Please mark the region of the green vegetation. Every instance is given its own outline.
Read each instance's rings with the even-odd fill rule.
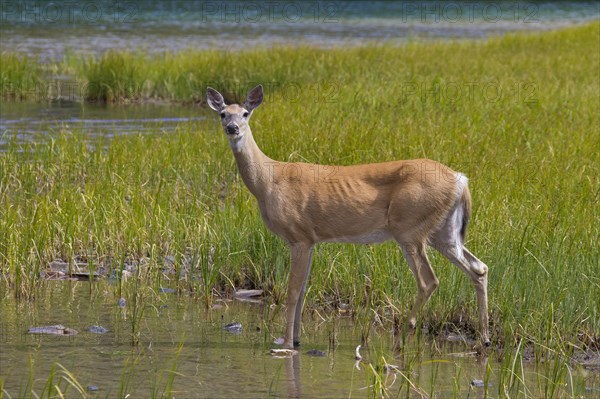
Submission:
[[[330,164],[351,164],[426,157],[441,161],[469,176],[474,200],[474,214],[468,235],[468,247],[490,266],[489,292],[493,339],[511,348],[522,342],[536,344],[546,358],[599,344],[600,253],[598,249],[600,177],[600,110],[598,42],[600,23],[540,34],[515,34],[479,42],[410,43],[400,46],[369,46],[347,49],[286,48],[249,50],[240,53],[198,52],[165,55],[155,59],[142,54],[107,53],[101,59],[67,60],[61,67],[88,84],[88,99],[112,102],[136,101],[148,98],[188,101],[202,100],[207,83],[238,98],[256,83],[263,83],[268,91],[265,103],[253,114],[253,135],[265,153],[275,159]],[[137,276],[157,288],[171,257],[180,290],[195,292],[209,302],[215,291],[228,293],[235,287],[263,287],[277,303],[284,298],[289,254],[283,243],[264,228],[255,202],[240,179],[216,115],[200,109],[207,121],[182,123],[175,135],[151,134],[92,140],[84,131],[64,129],[33,144],[10,143],[0,157],[0,266],[3,283],[21,298],[34,296],[40,273],[53,259],[81,259],[106,268],[108,273],[130,262],[143,260],[146,266]],[[381,246],[321,245],[316,250],[308,294],[308,304],[350,303],[367,331],[379,321],[386,326],[405,319],[417,288],[397,247],[392,242]],[[475,293],[465,275],[433,252],[430,257],[442,284],[420,317],[432,332],[475,329]],[[2,53],[2,82],[37,82],[42,73],[35,62],[25,62],[29,69],[14,77],[22,58]],[[556,362],[556,369],[546,370],[564,380],[566,363]]]
[[[0,52],[0,100],[21,100],[30,99],[39,100],[43,99],[47,91],[47,84],[44,76],[47,68],[36,61],[36,59],[28,56],[11,53]]]
[[[94,392],[100,389],[96,386],[89,386],[85,389],[77,379],[74,372],[70,371],[61,364],[57,362],[52,363],[48,375],[45,379],[35,378],[35,367],[32,354],[30,355],[29,366],[29,373],[24,375],[27,380],[20,390],[18,396],[20,398],[57,398],[72,397],[83,398],[94,397]],[[155,365],[151,373],[153,382],[149,394],[150,398],[165,398],[172,397],[173,385],[177,373],[176,369],[179,356],[184,344],[180,343],[174,353],[172,358],[167,360],[163,365]],[[116,398],[127,398],[133,390],[130,385],[142,357],[143,353],[134,350],[125,357],[126,351],[122,355],[124,364],[121,374]],[[3,377],[0,381],[0,396],[12,397],[3,387],[4,380]],[[36,387],[44,383],[41,392],[36,392]]]

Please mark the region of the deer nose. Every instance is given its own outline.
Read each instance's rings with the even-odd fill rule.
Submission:
[[[226,126],[226,130],[228,134],[238,134],[239,130],[239,128],[238,126],[234,124],[231,124]]]

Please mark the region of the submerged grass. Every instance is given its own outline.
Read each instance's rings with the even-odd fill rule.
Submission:
[[[489,292],[493,339],[512,347],[525,339],[539,347],[557,348],[555,339],[583,348],[598,345],[600,281],[600,254],[597,248],[600,182],[600,108],[598,39],[600,24],[596,23],[555,32],[511,35],[480,42],[428,43],[321,50],[306,47],[250,50],[239,53],[188,52],[153,58],[143,54],[107,53],[99,59],[67,60],[68,67],[88,84],[88,99],[118,102],[154,98],[196,102],[203,97],[206,84],[228,92],[231,101],[256,83],[264,83],[268,97],[252,119],[253,132],[263,151],[274,159],[329,164],[349,164],[426,157],[438,160],[469,176],[475,205],[467,246],[490,266]],[[90,139],[86,132],[55,126],[56,133],[28,145],[9,140],[0,158],[0,264],[2,279],[19,296],[34,297],[40,273],[54,259],[91,261],[109,273],[135,261],[148,269],[139,276],[156,289],[171,265],[180,289],[199,293],[209,305],[211,295],[238,287],[265,288],[277,302],[284,299],[289,257],[284,244],[265,229],[254,200],[243,185],[216,117],[209,113],[207,120],[182,123],[177,132]],[[308,294],[309,303],[349,303],[366,326],[360,333],[367,338],[373,317],[392,323],[386,312],[391,303],[405,317],[416,292],[414,281],[397,247],[391,243],[375,247],[328,244],[317,247]],[[422,314],[422,320],[434,334],[453,327],[471,331],[476,324],[474,291],[466,276],[433,252],[430,257],[442,284]],[[559,364],[551,373],[565,375]]]

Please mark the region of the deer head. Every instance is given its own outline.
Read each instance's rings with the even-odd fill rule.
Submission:
[[[249,92],[243,105],[233,104],[229,105],[225,104],[223,96],[215,89],[207,87],[207,101],[210,108],[219,113],[224,131],[229,140],[231,148],[235,151],[241,151],[248,136],[252,135],[249,125],[249,121],[253,110],[259,106],[263,99],[263,90],[262,85],[258,85]]]

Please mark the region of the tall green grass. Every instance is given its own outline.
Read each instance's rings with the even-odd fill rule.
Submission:
[[[29,99],[40,100],[44,98],[47,93],[47,86],[45,76],[46,66],[40,64],[36,58],[9,52],[0,52],[0,100],[22,100]]]
[[[127,102],[151,99],[162,99],[183,102],[194,102],[203,101],[207,85],[222,88],[229,95],[238,94],[252,82],[267,84],[272,83],[272,89],[282,84],[294,84],[294,89],[301,90],[300,85],[328,78],[335,60],[326,51],[312,48],[281,48],[276,51],[265,49],[237,52],[209,51],[193,51],[178,53],[168,53],[155,57],[143,54],[118,51],[110,51],[97,58],[91,57],[85,60],[70,60],[69,65],[86,84],[87,100],[105,102]]]
[[[600,281],[599,225],[600,117],[598,22],[586,26],[545,33],[512,35],[480,41],[411,43],[401,46],[377,45],[346,49],[283,48],[250,50],[238,53],[188,52],[153,58],[143,54],[107,53],[99,59],[69,61],[71,69],[89,84],[89,100],[134,101],[145,98],[163,98],[181,101],[202,100],[207,83],[227,92],[233,100],[259,81],[268,89],[265,103],[254,113],[252,127],[257,142],[273,159],[331,164],[349,164],[426,157],[438,160],[469,175],[475,210],[466,245],[490,266],[490,309],[494,339],[512,345],[523,339],[543,345],[555,334],[579,347],[598,344]],[[230,292],[235,287],[264,287],[276,302],[284,299],[289,257],[284,244],[264,228],[255,201],[242,184],[216,116],[199,107],[206,121],[182,123],[176,133],[92,139],[83,131],[64,130],[30,145],[13,142],[0,157],[0,266],[3,279],[17,295],[34,296],[40,272],[52,259],[90,259],[112,271],[131,261],[148,258],[146,278],[152,285],[161,279],[166,256],[174,257],[179,287],[209,297],[216,292]],[[375,314],[387,322],[406,315],[416,292],[415,283],[396,245],[390,243],[375,247],[326,244],[317,247],[308,294],[308,304],[348,303],[367,324]],[[475,293],[467,277],[441,257],[431,252],[431,260],[442,284],[420,317],[433,333],[445,328],[475,328]]]

